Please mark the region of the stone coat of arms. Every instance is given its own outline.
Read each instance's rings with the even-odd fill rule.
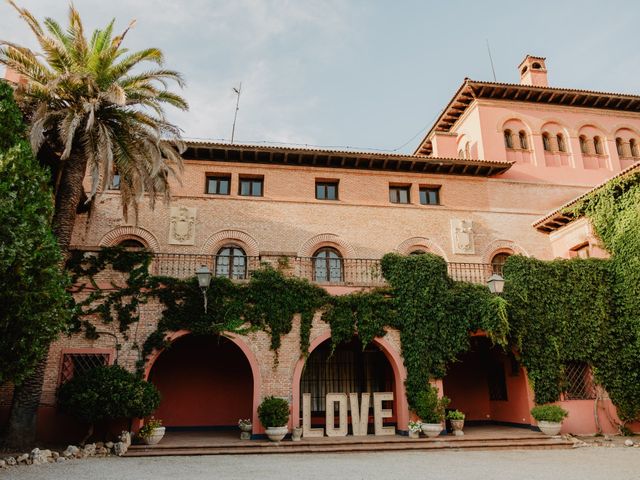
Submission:
[[[195,231],[196,209],[182,206],[176,206],[170,208],[170,221],[169,244],[190,245],[194,245],[195,241]]]
[[[453,242],[453,251],[457,254],[475,254],[473,223],[471,220],[453,219],[451,221],[452,238]]]

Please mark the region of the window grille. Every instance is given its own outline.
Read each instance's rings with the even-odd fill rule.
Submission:
[[[565,365],[564,372],[564,396],[565,400],[587,400],[596,398],[596,390],[591,369],[588,364],[581,362],[570,362]]]
[[[74,376],[83,374],[95,368],[109,364],[109,359],[110,355],[107,353],[71,353],[67,354],[63,354],[62,366],[61,370],[60,381],[61,384],[71,380]]]

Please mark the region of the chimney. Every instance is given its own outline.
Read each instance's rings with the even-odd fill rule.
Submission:
[[[536,57],[528,54],[518,67],[520,74],[520,84],[526,85],[548,87],[547,71],[544,57]]]

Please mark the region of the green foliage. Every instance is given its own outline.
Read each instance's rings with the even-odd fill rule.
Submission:
[[[437,388],[430,385],[429,384],[416,394],[415,407],[414,409],[417,415],[419,416],[423,423],[439,423],[443,421],[445,417],[445,410],[450,401],[447,397],[438,397],[439,393]]]
[[[260,421],[265,428],[285,426],[288,422],[290,409],[287,401],[283,399],[271,396],[265,398],[258,408],[258,414]]]
[[[104,420],[142,418],[149,416],[152,412],[158,408],[160,401],[160,394],[153,384],[143,380],[134,374],[117,365],[95,367],[81,375],[76,376],[59,388],[58,395],[58,403],[62,410],[89,424]]]
[[[11,381],[19,384],[30,372],[46,353],[50,343],[66,325],[69,315],[70,298],[65,289],[68,284],[67,276],[60,269],[62,257],[56,241],[49,227],[53,209],[48,173],[38,165],[27,142],[21,139],[24,132],[21,116],[14,103],[12,89],[0,81],[0,384]]]
[[[466,415],[462,412],[458,410],[452,410],[447,412],[446,417],[447,419],[452,420],[464,420]]]
[[[549,405],[537,405],[531,409],[531,414],[536,421],[543,421],[554,422],[558,423],[563,421],[568,415],[567,411],[559,406],[555,405],[547,404]]]
[[[137,433],[137,437],[144,439],[149,438],[153,434],[155,429],[162,427],[162,421],[153,417],[152,417],[148,420],[147,420]]]

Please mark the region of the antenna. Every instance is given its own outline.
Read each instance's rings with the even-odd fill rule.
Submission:
[[[497,82],[495,70],[492,58],[490,47],[488,39],[485,39],[489,58],[493,75],[494,81],[495,82]]]
[[[233,143],[234,139],[236,123],[237,116],[239,109],[239,104],[241,93],[242,83],[241,81],[238,88],[232,87],[233,91],[237,96],[236,106],[235,110],[233,123],[231,137],[231,143]]]

